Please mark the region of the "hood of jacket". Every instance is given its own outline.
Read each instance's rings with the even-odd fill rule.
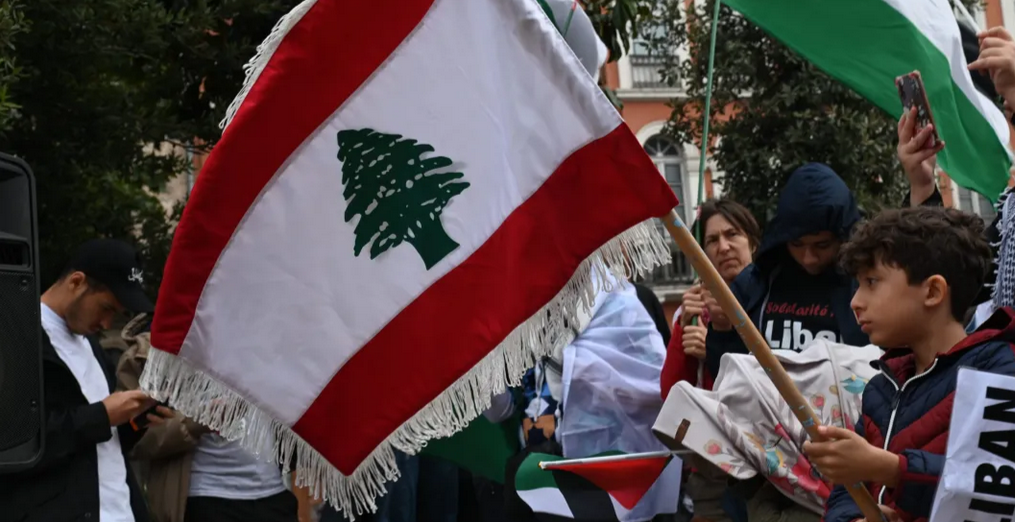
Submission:
[[[829,166],[818,163],[809,163],[798,168],[792,173],[780,194],[775,215],[766,228],[755,262],[763,272],[768,273],[787,257],[786,243],[807,235],[829,231],[842,240],[848,239],[853,227],[860,219],[860,213],[852,193],[843,181]]]

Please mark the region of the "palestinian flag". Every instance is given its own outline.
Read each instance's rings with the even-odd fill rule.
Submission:
[[[449,438],[432,440],[422,452],[422,455],[443,459],[467,470],[474,475],[483,477],[500,484],[504,484],[507,461],[517,454],[520,448],[519,429],[520,418],[517,416],[504,422],[495,424],[480,416],[470,423],[465,429]]]
[[[939,155],[940,165],[956,182],[995,201],[1007,185],[1011,161],[1008,150],[1009,129],[1004,116],[994,103],[977,90],[967,67],[960,30],[947,0],[726,0],[729,5],[833,77],[847,85],[895,117],[901,117],[903,110],[894,81],[896,77],[920,70],[939,134],[947,145]]]
[[[681,460],[668,455],[657,455],[636,459],[586,463],[579,460],[565,461],[562,457],[532,452],[522,463],[515,476],[515,487],[519,496],[536,514],[538,519],[547,521],[572,519],[589,522],[648,520],[657,515],[676,513],[680,496]],[[542,469],[540,463],[565,462],[568,463],[551,469]],[[643,498],[655,505],[639,506]],[[649,490],[659,490],[658,494],[646,497]],[[637,507],[640,516],[632,518]]]
[[[280,21],[249,66],[244,89],[228,110],[225,130],[198,179],[174,238],[152,327],[153,349],[142,381],[145,390],[228,437],[258,448],[268,436],[277,440],[274,458],[286,463],[296,451],[299,485],[308,485],[348,513],[372,508],[386,481],[397,477],[393,449],[415,454],[431,439],[448,437],[467,426],[510,383],[565,338],[566,324],[594,289],[594,271],[611,270],[626,276],[669,260],[669,247],[648,219],[668,213],[677,203],[668,185],[537,2],[530,0],[306,0]]]

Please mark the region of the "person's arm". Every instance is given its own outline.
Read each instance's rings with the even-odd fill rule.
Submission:
[[[682,297],[682,303],[678,310],[671,341],[667,347],[667,355],[660,378],[661,396],[665,400],[672,386],[678,382],[685,381],[700,387],[704,384],[699,381],[699,369],[706,359],[707,350],[706,345],[708,331],[707,326],[701,326],[704,317],[711,316],[713,320],[721,319],[725,316],[720,313],[704,314],[712,299],[699,282],[686,291]],[[706,367],[702,380],[708,381],[707,376],[708,372]]]
[[[40,472],[64,465],[75,453],[89,449],[112,438],[112,425],[118,425],[127,421],[142,409],[146,399],[143,393],[135,391],[114,393],[101,402],[70,408],[56,402],[46,402],[47,417],[45,429],[45,447],[41,459],[28,473]],[[52,398],[53,394],[46,394],[47,400]]]
[[[125,453],[130,453],[135,444],[139,441],[144,434],[145,430],[134,430],[130,423],[133,416],[127,418],[124,422],[115,423],[120,446]],[[100,358],[99,362],[104,374],[111,376],[115,381],[114,390],[124,387],[117,372],[121,361],[128,357],[128,353],[133,351],[129,348],[128,351],[121,355],[120,360],[114,363],[108,359]],[[143,401],[139,403],[139,406],[147,406],[149,399],[141,394]],[[129,393],[136,394],[141,393],[136,387],[124,391]],[[88,341],[94,345],[98,344],[95,339],[90,338]],[[138,410],[137,414],[142,413]]]
[[[933,500],[932,496],[928,499],[926,485],[938,483],[944,468],[946,456],[917,449],[906,449],[898,455],[898,470],[894,475],[895,480],[884,481],[892,489],[886,497],[886,501],[896,503],[903,511],[916,512],[926,508],[925,503]],[[1009,344],[1004,342],[994,342],[980,350],[972,364],[977,369],[1005,375],[1015,375],[1015,354]],[[1006,324],[1000,323],[997,327],[1002,327]]]
[[[296,486],[297,480],[297,472],[293,471],[290,475],[292,487],[292,492],[296,498],[298,503],[298,514],[297,518],[298,522],[311,522],[314,518],[313,514],[317,506],[321,504],[321,500],[313,496],[309,488],[304,486]]]
[[[912,513],[924,511],[928,502],[933,502],[933,492],[928,497],[926,485],[936,485],[940,478],[945,462],[945,456],[919,450],[904,450],[899,455],[899,463],[898,480],[893,489],[888,490],[884,498],[884,502],[889,505],[894,503],[899,509]],[[888,488],[894,487],[889,483]]]
[[[888,505],[892,505],[903,511],[913,513],[924,512],[934,499],[934,492],[942,474],[945,462],[945,456],[921,450],[909,449],[902,451],[898,456],[898,469],[895,473],[895,480],[886,482],[888,488],[884,497],[883,502]]]
[[[934,184],[932,193],[920,202],[920,194],[915,199],[913,196],[913,190],[908,191],[903,202],[900,206],[902,207],[911,206],[944,207],[943,197],[938,187]]]
[[[895,488],[894,496],[900,494],[907,484],[935,484],[939,481],[945,461],[945,456],[921,450],[907,449],[898,454],[898,469],[894,473],[895,479],[885,485]]]
[[[916,131],[916,108],[903,113],[898,123],[897,130],[897,155],[909,182],[910,188],[907,200],[902,206],[941,206],[943,201],[936,185],[936,178],[935,174],[937,165],[936,154],[946,146],[943,141],[937,142],[934,147],[930,147],[930,143],[933,133],[933,125]]]
[[[997,26],[977,34],[980,46],[980,53],[978,59],[968,65],[969,70],[988,74],[996,90],[1005,99],[1005,108],[1008,113],[1015,103],[1015,38],[1002,26]],[[1007,114],[1011,118],[1012,114]]]
[[[683,381],[689,382],[693,385],[697,385],[697,368],[699,360],[688,355],[683,349],[683,329],[678,321],[674,326],[672,336],[667,348],[666,356],[660,376],[660,385],[661,397],[665,401],[671,388],[678,382]]]
[[[851,522],[865,518],[861,511],[844,486],[838,485],[834,487],[825,505],[825,513],[822,522]]]
[[[112,438],[112,432],[107,411],[103,403],[99,402],[70,409],[62,409],[54,405],[47,405],[47,413],[45,431],[44,452],[39,462],[29,472],[40,472],[64,465],[72,455],[101,443],[106,442]]]

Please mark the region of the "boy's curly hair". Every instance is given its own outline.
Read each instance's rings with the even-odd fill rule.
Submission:
[[[912,208],[886,210],[859,225],[848,242],[840,250],[840,264],[847,273],[855,277],[862,270],[873,268],[877,262],[904,270],[910,284],[917,284],[934,275],[941,275],[951,288],[951,314],[960,322],[983,286],[992,262],[991,248],[983,234],[985,226],[980,217],[956,210],[938,207],[916,207]]]

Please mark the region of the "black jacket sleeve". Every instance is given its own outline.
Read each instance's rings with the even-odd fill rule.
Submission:
[[[935,186],[934,192],[918,206],[940,207],[944,206],[943,198],[939,188]],[[904,208],[910,206],[911,191],[907,191],[904,199],[900,207]]]
[[[96,354],[103,372],[106,377],[110,387],[110,393],[116,393],[116,367],[119,359],[123,352],[119,352],[115,358],[112,357],[108,350],[104,349],[94,337],[89,339]],[[145,429],[135,431],[129,422],[117,427],[117,433],[121,447],[125,455],[129,454],[137,443],[145,433]],[[107,417],[107,427],[109,422]]]
[[[29,472],[41,472],[64,464],[76,452],[86,450],[111,439],[113,435],[105,405],[99,402],[69,409],[62,409],[57,404],[47,404],[47,415],[45,431],[44,452],[40,460]]]

